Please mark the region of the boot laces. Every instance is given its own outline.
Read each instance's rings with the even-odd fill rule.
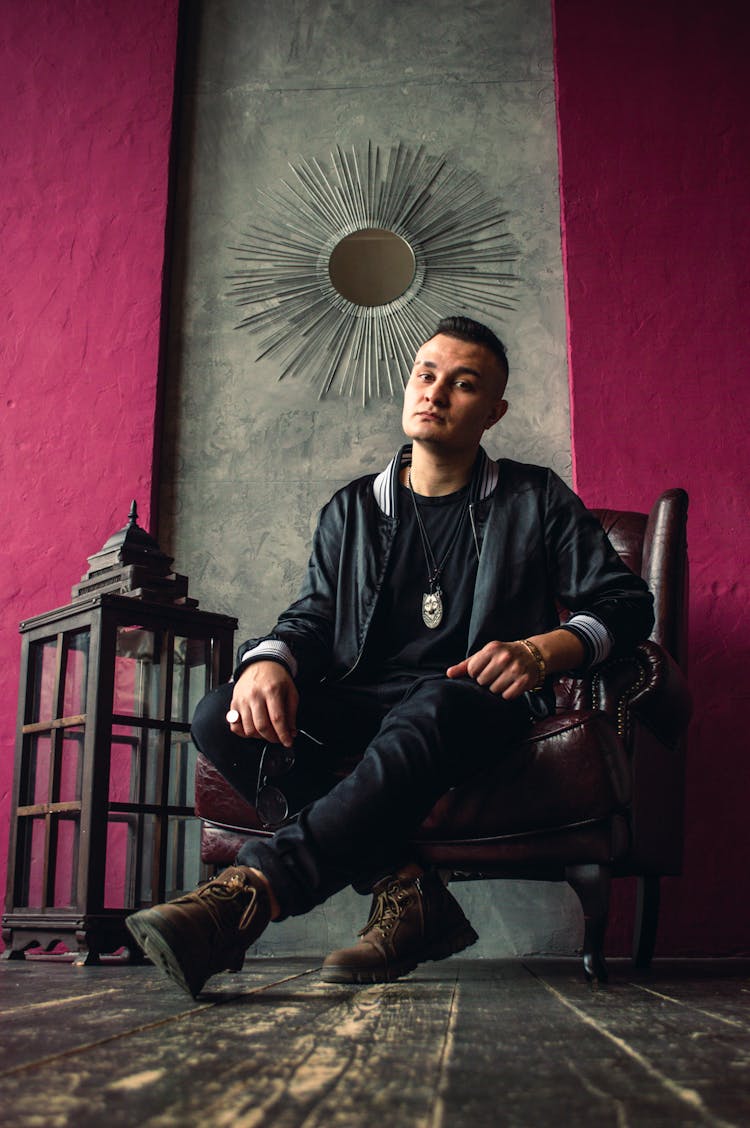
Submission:
[[[400,917],[404,906],[411,900],[410,891],[395,880],[377,894],[376,901],[369,919],[358,935],[363,936],[372,930],[378,930],[384,938],[390,933]]]
[[[241,874],[232,874],[229,879],[213,878],[180,900],[201,900],[217,928],[222,928],[222,912],[234,900],[236,909],[242,905],[241,893],[247,894],[248,901],[240,914],[236,927],[241,931],[250,924],[255,914],[257,894],[253,886],[247,884]]]

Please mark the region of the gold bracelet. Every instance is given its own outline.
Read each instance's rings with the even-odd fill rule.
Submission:
[[[541,690],[546,679],[547,673],[546,662],[539,649],[534,643],[527,639],[521,640],[521,642],[529,651],[537,666],[538,672],[538,676],[536,684],[532,688],[531,692],[537,692]]]

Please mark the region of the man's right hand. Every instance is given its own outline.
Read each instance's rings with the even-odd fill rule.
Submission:
[[[230,708],[237,710],[240,715],[239,720],[230,725],[231,731],[239,736],[262,739],[290,747],[297,733],[296,721],[299,696],[293,680],[287,669],[278,662],[260,660],[249,665],[236,680]]]

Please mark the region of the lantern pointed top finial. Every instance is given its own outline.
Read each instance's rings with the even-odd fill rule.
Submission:
[[[107,592],[160,602],[171,603],[178,602],[186,606],[197,606],[197,601],[188,598],[188,579],[171,571],[172,559],[163,552],[154,538],[138,525],[138,512],[136,500],[132,499],[127,524],[112,535],[98,552],[88,558],[90,568],[79,584],[73,586],[72,599],[80,599],[95,593]]]

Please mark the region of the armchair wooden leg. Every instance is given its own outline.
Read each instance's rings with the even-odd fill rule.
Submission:
[[[585,928],[583,950],[584,972],[588,980],[598,983],[606,983],[609,977],[603,953],[604,941],[608,919],[609,898],[611,875],[609,868],[598,864],[580,864],[566,867],[565,873],[566,879],[578,896],[584,913]]]
[[[637,968],[649,968],[653,956],[656,940],[660,902],[660,880],[658,876],[639,876],[638,881],[633,943],[633,961]]]

